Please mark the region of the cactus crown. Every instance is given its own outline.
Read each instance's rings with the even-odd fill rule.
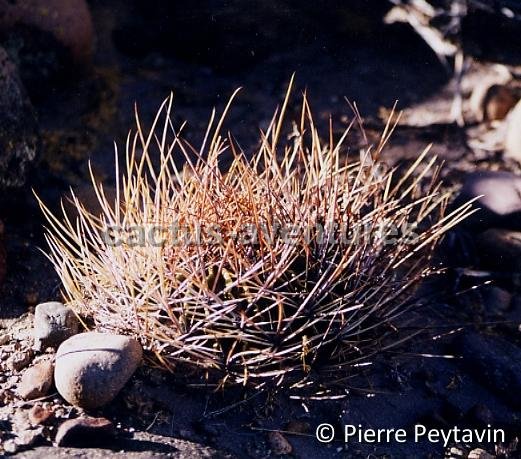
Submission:
[[[261,136],[259,149],[249,157],[237,148],[232,139],[221,137],[221,125],[232,100],[217,123],[214,110],[202,146],[197,150],[181,139],[171,124],[172,96],[164,101],[148,134],[137,119],[137,131],[128,135],[123,173],[116,154],[116,199],[108,198],[102,185],[92,178],[102,212],[90,213],[73,193],[72,200],[78,214],[73,217],[64,210],[59,218],[42,204],[48,223],[49,256],[61,279],[68,303],[82,316],[88,318],[96,329],[132,334],[146,345],[151,361],[169,369],[188,366],[222,383],[302,387],[315,375],[326,385],[342,382],[352,369],[369,361],[374,354],[397,342],[393,321],[414,302],[413,289],[421,279],[435,270],[429,264],[434,247],[444,233],[472,212],[470,203],[446,214],[448,195],[441,190],[435,160],[425,160],[425,151],[402,176],[380,164],[380,154],[393,128],[388,124],[378,145],[361,152],[355,161],[345,153],[351,125],[335,140],[331,129],[325,143],[317,131],[307,99],[303,97],[301,115],[285,143],[278,141],[287,130],[285,116],[291,85],[283,104]],[[225,174],[218,165],[224,152],[232,161]],[[184,165],[177,163],[181,154]]]

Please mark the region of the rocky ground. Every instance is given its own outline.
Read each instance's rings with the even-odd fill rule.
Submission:
[[[485,54],[475,53],[462,81],[465,127],[457,126],[450,115],[455,85],[447,71],[414,33],[402,28],[378,30],[373,16],[365,12],[345,10],[345,21],[319,15],[329,32],[313,29],[309,36],[292,27],[283,41],[274,24],[255,31],[258,40],[245,40],[232,50],[226,45],[256,26],[247,22],[226,28],[231,35],[219,35],[220,26],[236,13],[225,8],[215,18],[216,26],[203,28],[208,45],[188,38],[195,19],[181,3],[164,17],[151,2],[104,2],[75,0],[71,11],[59,0],[47,1],[48,14],[38,15],[38,0],[29,13],[14,2],[0,0],[0,186],[0,217],[3,221],[0,274],[3,283],[0,302],[0,453],[22,457],[271,457],[275,456],[312,457],[519,457],[521,426],[521,265],[518,258],[521,253],[521,106],[517,104],[521,82],[521,56],[518,49],[504,45]],[[51,369],[60,363],[54,349],[68,334],[48,343],[46,323],[58,323],[72,335],[78,328],[65,312],[42,313],[39,303],[60,300],[60,285],[44,255],[43,221],[31,188],[54,208],[70,186],[88,206],[94,200],[89,185],[87,161],[91,159],[95,176],[109,185],[113,178],[113,139],[123,148],[127,130],[133,126],[133,106],[136,101],[145,122],[149,122],[162,100],[174,90],[176,109],[174,123],[190,120],[185,135],[198,145],[213,105],[220,109],[237,86],[244,87],[226,123],[245,150],[256,144],[259,127],[266,127],[294,70],[298,91],[307,89],[318,120],[326,127],[331,113],[340,129],[352,114],[343,96],[356,102],[364,118],[368,140],[377,139],[395,99],[404,112],[385,154],[386,162],[398,166],[409,163],[431,142],[431,152],[444,160],[443,179],[459,200],[485,195],[478,201],[482,211],[447,237],[439,251],[449,270],[423,287],[428,302],[411,313],[405,331],[422,331],[401,348],[383,354],[370,369],[353,377],[343,398],[331,400],[289,398],[288,394],[257,394],[241,390],[217,393],[185,384],[182,378],[143,365],[112,394],[114,400],[104,407],[78,408],[58,394]],[[504,443],[388,444],[344,443],[340,437],[325,445],[317,441],[314,431],[323,422],[340,429],[343,424],[360,424],[376,428],[408,428],[418,423],[434,428],[495,426],[506,431]],[[295,22],[307,30],[311,28],[304,10]],[[72,33],[62,33],[66,24],[79,24]],[[289,111],[299,107],[296,96]],[[171,19],[176,27],[164,27]]]

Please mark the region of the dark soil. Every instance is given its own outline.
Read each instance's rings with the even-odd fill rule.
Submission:
[[[318,123],[326,127],[331,113],[340,131],[353,114],[345,98],[356,103],[364,117],[368,136],[376,139],[395,100],[405,112],[383,158],[394,166],[412,160],[431,142],[431,152],[445,160],[446,187],[457,187],[465,173],[478,167],[517,170],[517,166],[503,162],[499,151],[471,147],[472,140],[494,134],[473,124],[460,129],[449,118],[452,93],[450,74],[412,31],[402,26],[384,27],[376,19],[382,11],[356,10],[361,22],[345,13],[360,30],[322,12],[320,28],[290,28],[286,33],[295,35],[277,43],[281,31],[274,27],[242,40],[257,23],[230,25],[229,35],[223,31],[236,14],[225,9],[209,31],[194,16],[182,21],[193,2],[178,2],[163,16],[155,7],[163,2],[90,2],[98,40],[93,67],[79,79],[57,82],[32,101],[38,113],[42,142],[41,160],[34,168],[25,188],[0,195],[0,215],[4,223],[7,252],[7,275],[0,302],[0,328],[30,328],[31,312],[38,302],[60,299],[60,284],[44,254],[43,221],[31,188],[53,208],[71,187],[88,201],[94,197],[89,192],[88,160],[92,162],[95,175],[109,185],[113,179],[113,139],[123,149],[128,129],[133,128],[135,102],[145,123],[149,123],[164,98],[173,90],[175,103],[174,125],[189,120],[184,136],[198,146],[213,107],[222,108],[236,87],[243,87],[225,124],[246,151],[258,142],[258,129],[266,126],[284,94],[292,72],[296,72],[296,90],[289,110],[297,109],[301,90],[308,92]],[[521,432],[521,368],[519,363],[521,308],[518,282],[512,277],[489,272],[485,280],[465,270],[475,259],[464,249],[468,234],[454,233],[442,249],[452,253],[449,274],[424,287],[427,296],[435,298],[419,311],[413,311],[405,332],[424,331],[401,348],[381,356],[371,368],[351,379],[341,400],[292,399],[286,393],[262,394],[233,390],[224,394],[183,385],[176,376],[145,368],[140,369],[114,403],[99,413],[114,421],[118,429],[118,440],[106,449],[51,448],[45,440],[17,457],[269,457],[275,455],[269,432],[279,430],[292,445],[294,457],[441,457],[454,446],[463,456],[480,445],[492,453],[502,449],[515,458],[515,439]],[[318,443],[314,432],[321,423],[330,423],[340,432],[345,423],[377,428],[410,428],[417,422],[433,428],[466,427],[483,428],[488,424],[504,429],[508,436],[504,445],[408,443],[404,444],[344,444],[340,434],[331,444]],[[512,302],[499,312],[487,298],[489,287],[500,286],[512,294]],[[465,80],[468,89],[488,73],[494,62],[475,60]],[[193,43],[185,35],[195,26],[206,34]],[[297,23],[306,25],[317,11],[311,8]],[[283,14],[278,25],[282,30],[291,21]],[[1,420],[0,430],[9,433],[12,426]],[[28,409],[29,405],[13,405],[13,410]],[[75,412],[63,409],[63,419]],[[58,397],[57,405],[66,406]]]

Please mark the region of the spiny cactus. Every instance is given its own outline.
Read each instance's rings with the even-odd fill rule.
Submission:
[[[232,138],[222,138],[220,131],[231,100],[217,124],[214,110],[202,146],[197,150],[184,141],[171,125],[172,96],[163,103],[149,133],[145,134],[136,115],[138,129],[127,138],[124,173],[116,157],[116,199],[107,198],[102,185],[92,178],[102,211],[98,214],[89,212],[73,194],[72,200],[78,214],[57,217],[42,203],[48,222],[49,256],[61,279],[68,303],[97,329],[135,335],[147,347],[151,361],[171,370],[189,368],[219,384],[304,387],[316,376],[324,384],[340,383],[357,366],[365,363],[380,350],[395,343],[393,321],[415,301],[413,291],[418,282],[434,270],[429,264],[435,246],[444,233],[472,212],[470,203],[446,214],[447,194],[441,191],[435,160],[425,161],[425,151],[401,177],[380,163],[380,154],[392,129],[389,122],[379,144],[352,158],[345,152],[351,126],[335,141],[332,128],[324,142],[315,125],[307,100],[304,95],[300,119],[288,130],[285,113],[291,90],[291,85],[280,111],[276,112],[266,132],[261,133],[259,149],[249,156],[238,149]],[[218,163],[223,154],[232,160],[225,172]],[[292,132],[281,146],[282,132]],[[179,152],[183,158],[183,166],[178,163]]]

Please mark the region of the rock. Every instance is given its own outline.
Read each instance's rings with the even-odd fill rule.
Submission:
[[[507,311],[510,307],[512,302],[512,294],[506,290],[496,286],[489,286],[481,289],[481,293],[483,304],[485,308],[487,313],[496,314],[502,314]]]
[[[445,398],[447,403],[444,407],[446,413],[450,413],[451,421],[458,421],[458,425],[473,426],[481,428],[485,425],[482,423],[492,415],[493,417],[491,425],[508,425],[512,422],[511,418],[512,408],[494,393],[486,387],[484,387],[481,380],[463,370],[460,365],[461,359],[454,359],[454,363],[452,373],[446,374],[439,382],[439,396]],[[461,355],[461,350],[455,347],[452,352],[456,355]],[[493,413],[487,412],[487,407],[493,408]],[[456,384],[454,384],[454,378],[458,378]],[[475,404],[478,399],[480,404]]]
[[[3,406],[8,405],[15,400],[14,394],[13,393],[10,389],[6,389],[2,388],[1,390],[0,388],[0,406]]]
[[[493,414],[486,404],[480,403],[476,403],[466,414],[466,419],[473,424],[482,427],[486,427],[489,423],[490,425],[494,424],[494,418]]]
[[[472,111],[478,121],[488,121],[501,120],[505,118],[509,112],[516,104],[519,99],[516,90],[500,82],[491,79],[487,79],[475,87],[471,96],[470,105]]]
[[[6,453],[11,454],[12,454],[16,453],[19,447],[13,439],[8,439],[10,440],[5,441],[3,445],[3,449]]]
[[[479,80],[474,87],[469,102],[469,108],[479,122],[486,120],[486,109],[487,103],[495,93],[494,87],[506,87],[506,85],[512,82],[513,77],[510,71],[504,66],[498,66],[493,67],[491,74]]]
[[[26,449],[29,447],[33,446],[43,440],[43,426],[39,426],[35,428],[26,428],[18,430],[16,433],[15,444],[16,442],[17,449]]]
[[[38,292],[29,292],[25,294],[25,299],[26,303],[30,306],[35,306],[38,302]]]
[[[53,372],[54,368],[53,363],[49,360],[44,361],[40,362],[26,370],[21,379],[21,381],[18,387],[18,394],[24,399],[29,400],[46,396],[53,383]]]
[[[310,432],[311,430],[310,424],[308,422],[297,420],[291,420],[293,421],[289,421],[285,429],[286,431],[298,434],[306,434]]]
[[[464,459],[467,455],[467,451],[462,447],[457,447],[451,446],[446,456],[449,459]]]
[[[468,455],[468,459],[495,459],[496,457],[497,456],[491,454],[484,450],[480,448],[478,448],[470,451]]]
[[[92,57],[94,36],[92,20],[88,5],[85,0],[26,0],[22,1],[0,0],[0,9],[3,13],[0,17],[0,30],[6,34],[22,30],[37,30],[49,34],[64,48],[68,50],[76,63],[81,64],[88,63]],[[45,48],[39,51],[44,52]]]
[[[493,85],[488,92],[484,107],[484,118],[489,121],[500,120],[504,119],[516,104],[518,102],[519,98],[515,90],[506,86],[498,85]]]
[[[86,447],[103,445],[112,440],[115,434],[114,424],[106,418],[100,418],[86,417],[68,420],[61,424],[56,435],[55,442],[57,446]]]
[[[30,429],[19,432],[15,441],[15,442],[18,447],[22,447],[22,449],[26,449],[29,447],[33,446],[39,442],[43,439],[43,427],[39,427],[35,429]]]
[[[28,98],[20,79],[16,68],[4,49],[0,46],[0,187],[4,188],[21,186],[25,183],[28,166],[36,157],[39,143],[38,130],[35,112]]]
[[[6,344],[10,341],[10,337],[9,334],[5,333],[1,333],[3,334],[0,334],[0,346],[2,346]]]
[[[88,332],[73,336],[61,344],[57,352],[55,371],[55,383],[59,393],[70,403],[86,409],[93,409],[104,405],[112,401],[135,371],[142,359],[142,348],[136,340],[126,336],[92,332]]]
[[[32,360],[34,355],[33,351],[29,349],[30,350],[21,350],[16,352],[9,360],[10,366],[13,371],[20,371],[29,365]]]
[[[514,159],[521,162],[521,101],[519,101],[512,111],[508,118],[508,123],[505,140],[505,147],[504,149],[505,157]]]
[[[460,339],[457,349],[461,349],[461,353],[466,370],[483,384],[488,387],[507,402],[519,408],[521,407],[521,400],[518,395],[521,391],[521,349],[515,345],[499,337],[486,336],[475,332],[464,334]]]
[[[501,227],[513,229],[521,229],[521,177],[513,173],[501,171],[486,171],[482,170],[468,175],[453,206],[458,206],[472,199],[482,195],[473,205],[480,210],[463,222],[464,226],[475,231],[481,231],[493,227]]]
[[[49,407],[42,406],[38,405],[35,405],[29,410],[28,417],[29,420],[32,425],[41,425],[46,423],[53,415],[53,410]]]
[[[72,310],[59,302],[47,302],[36,305],[34,319],[34,327],[35,349],[41,351],[48,347],[57,347],[65,340],[78,332],[79,328],[79,323],[78,319]]]
[[[69,86],[91,67],[93,44],[93,28],[91,16],[86,0],[0,0],[0,42],[12,58],[16,62],[21,80],[29,92],[32,102],[44,102],[55,93],[57,88]]]
[[[270,431],[267,436],[271,451],[276,455],[284,455],[291,454],[293,449],[291,443],[286,439],[282,433],[275,431]]]
[[[476,241],[477,250],[481,265],[485,268],[500,271],[508,271],[521,272],[521,232],[502,229],[497,229],[493,228],[486,231],[477,236]]]

